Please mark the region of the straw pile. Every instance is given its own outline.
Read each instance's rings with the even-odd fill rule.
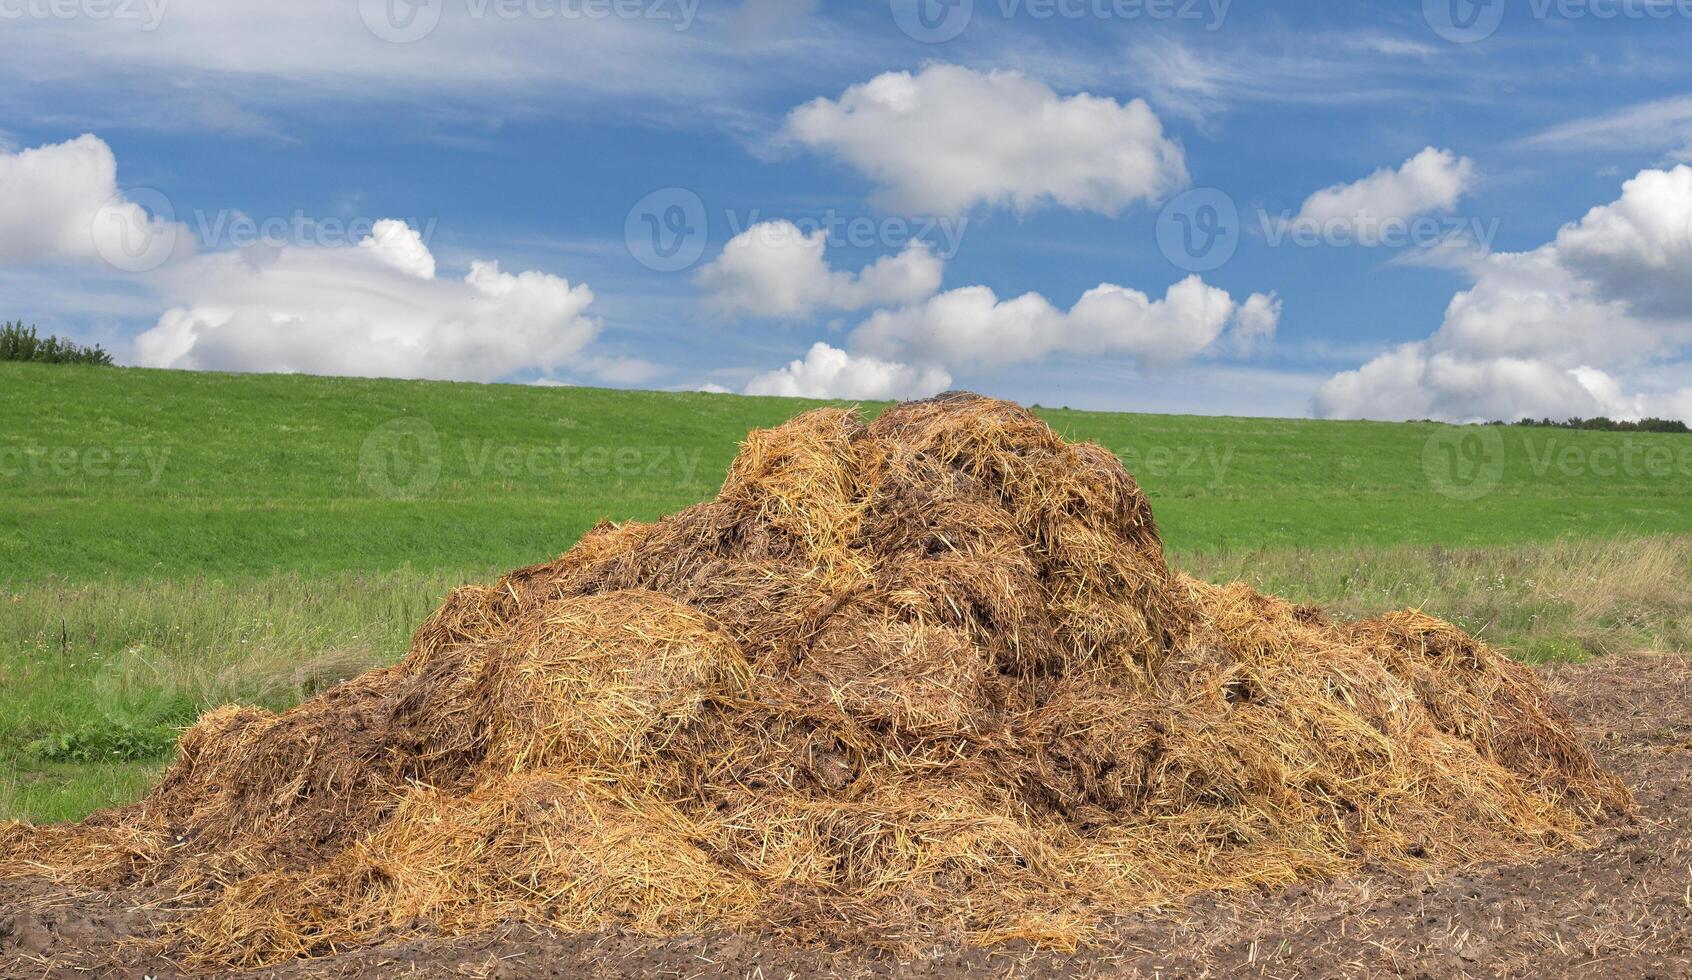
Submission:
[[[513,572],[490,588],[460,588],[418,632],[407,657],[280,715],[235,706],[211,712],[182,738],[180,757],[150,797],[77,826],[0,829],[0,875],[46,874],[96,887],[173,886],[192,907],[162,942],[200,965],[249,966],[320,955],[425,929],[466,932],[516,918],[576,930],[627,928],[654,934],[768,923],[801,941],[1084,944],[1105,916],[1207,890],[1272,886],[1376,863],[1442,867],[1578,845],[1593,818],[1630,807],[1627,790],[1595,764],[1529,672],[1447,624],[1412,611],[1346,624],[1236,585],[1216,588],[1170,571],[1144,494],[1107,450],[1064,441],[1024,409],[969,395],[895,406],[867,426],[854,412],[820,409],[748,438],[717,499],[651,524],[601,525],[557,561]]]

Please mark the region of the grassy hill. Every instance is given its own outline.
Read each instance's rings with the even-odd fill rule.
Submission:
[[[0,363],[0,690],[0,818],[67,819],[141,795],[170,753],[176,729],[213,705],[236,701],[280,708],[404,651],[408,636],[451,587],[559,554],[598,519],[649,519],[712,496],[748,428],[774,425],[817,402],[718,395],[178,372]],[[1629,646],[1692,646],[1692,437],[1535,429],[1112,414],[1040,409],[1068,437],[1095,440],[1118,454],[1147,490],[1177,566],[1208,579],[1248,579],[1261,588],[1354,615],[1419,604],[1529,659],[1568,658]]]
[[[648,519],[711,496],[748,428],[772,425],[817,403],[720,395],[0,364],[0,582],[126,577],[235,576],[413,568],[449,570],[514,566],[555,555],[598,519]],[[1562,537],[1692,530],[1692,439],[1685,436],[1406,424],[1114,414],[1042,409],[1042,416],[1069,437],[1098,441],[1120,456],[1150,494],[1164,535],[1176,553],[1284,546],[1501,543]]]

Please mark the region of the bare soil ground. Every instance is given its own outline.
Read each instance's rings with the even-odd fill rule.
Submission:
[[[1523,864],[1479,867],[1435,876],[1380,872],[1251,896],[1202,897],[1179,908],[1126,916],[1116,923],[1104,948],[1066,954],[1026,949],[936,949],[914,957],[863,949],[828,951],[796,948],[772,936],[740,934],[654,939],[621,934],[565,935],[516,926],[475,937],[403,941],[259,973],[268,977],[718,977],[1059,976],[1184,977],[1453,976],[1692,978],[1692,659],[1680,655],[1611,657],[1585,665],[1542,668],[1542,675],[1604,761],[1636,791],[1638,817],[1600,828],[1593,848]],[[190,975],[123,940],[143,939],[173,915],[168,896],[138,892],[81,894],[32,880],[0,881],[0,978]]]

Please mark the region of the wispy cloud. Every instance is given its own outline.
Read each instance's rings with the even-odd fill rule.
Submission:
[[[1672,149],[1680,159],[1692,151],[1692,95],[1681,95],[1627,106],[1611,112],[1581,118],[1550,127],[1521,140],[1521,145],[1529,148],[1568,150],[1622,149]]]
[[[1372,33],[1328,34],[1273,38],[1254,37],[1251,44],[1212,45],[1201,50],[1172,35],[1153,35],[1130,44],[1124,71],[1157,107],[1169,113],[1200,121],[1241,104],[1285,103],[1298,104],[1364,104],[1427,96],[1429,83],[1443,85],[1449,80],[1435,62],[1436,50],[1419,42]]]
[[[872,56],[858,37],[843,37],[799,0],[757,0],[742,7],[705,7],[691,0],[645,0],[638,16],[582,17],[568,4],[532,4],[523,16],[505,16],[500,5],[433,4],[439,23],[422,35],[396,44],[360,14],[382,6],[334,0],[297,0],[284,4],[228,4],[212,0],[172,0],[155,30],[119,19],[26,17],[7,22],[8,58],[0,68],[0,112],[19,120],[85,128],[137,127],[259,135],[281,130],[297,112],[339,106],[402,108],[424,118],[463,118],[467,125],[498,119],[596,114],[612,108],[623,118],[676,128],[756,129],[786,106],[761,107],[765,97],[823,72],[858,73]],[[147,101],[118,96],[137,91],[159,93]]]

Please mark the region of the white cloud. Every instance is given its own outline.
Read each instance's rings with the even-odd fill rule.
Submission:
[[[1239,306],[1225,290],[1208,285],[1196,274],[1170,286],[1162,299],[1153,300],[1143,292],[1107,283],[1089,290],[1065,313],[1036,292],[1001,301],[989,287],[975,286],[946,291],[918,305],[875,313],[851,334],[852,347],[872,355],[920,363],[993,367],[1038,361],[1057,353],[1126,355],[1146,363],[1172,363],[1209,349],[1230,325],[1252,343],[1271,337],[1279,318],[1279,302],[1269,296],[1255,295]]]
[[[1487,254],[1468,265],[1475,285],[1452,298],[1439,329],[1425,341],[1403,345],[1325,383],[1314,399],[1317,414],[1333,417],[1478,419],[1607,414],[1624,418],[1656,413],[1692,420],[1692,390],[1644,384],[1651,366],[1679,364],[1692,348],[1692,179],[1692,166],[1646,171],[1625,183],[1619,200],[1590,210],[1581,220],[1564,226],[1552,242],[1528,252]]]
[[[1272,340],[1278,327],[1282,309],[1281,300],[1274,294],[1253,293],[1243,302],[1235,316],[1235,325],[1232,332],[1236,348],[1242,353],[1251,353]]]
[[[711,303],[724,311],[757,316],[796,318],[821,310],[850,311],[871,306],[919,302],[939,289],[944,265],[923,243],[911,241],[900,253],[880,258],[856,274],[831,270],[825,257],[827,230],[819,228],[807,234],[790,221],[780,220],[756,224],[729,240],[719,257],[701,269],[695,279],[708,293]]]
[[[1627,299],[1638,312],[1692,317],[1692,166],[1678,166],[1672,170],[1645,170],[1625,185],[1623,196],[1611,204],[1593,208],[1579,222],[1560,229],[1555,241],[1556,248],[1569,268],[1591,280],[1603,295]]]
[[[578,370],[584,372],[605,383],[623,385],[644,385],[667,373],[668,368],[641,358],[591,355],[579,358],[573,366]]]
[[[1084,93],[1062,98],[1045,84],[1014,71],[984,72],[938,63],[918,72],[888,72],[848,89],[836,100],[821,98],[792,110],[786,123],[789,136],[808,147],[833,154],[877,183],[877,205],[903,213],[957,214],[979,204],[1010,206],[1024,212],[1049,204],[1113,215],[1136,201],[1153,202],[1187,183],[1183,149],[1164,134],[1162,123],[1142,99],[1124,103]]]
[[[1522,145],[1529,148],[1574,150],[1655,148],[1683,144],[1692,139],[1692,96],[1674,96],[1658,100],[1626,106],[1604,114],[1575,120],[1548,128],[1521,141]]]
[[[1450,151],[1429,146],[1404,162],[1397,170],[1382,168],[1355,182],[1330,186],[1313,194],[1303,203],[1297,219],[1324,228],[1345,229],[1362,241],[1371,230],[1433,211],[1450,211],[1473,182],[1473,162]]]
[[[0,265],[59,260],[105,260],[115,262],[118,268],[149,268],[168,259],[173,249],[191,250],[191,240],[184,229],[157,219],[121,194],[116,183],[116,160],[108,144],[90,133],[66,142],[0,154]]]
[[[879,400],[927,397],[947,389],[951,383],[951,376],[941,368],[921,368],[871,357],[851,354],[817,341],[802,360],[793,360],[786,368],[757,375],[745,386],[744,393],[750,395],[775,395],[793,397]]]
[[[371,234],[359,243],[360,247],[390,267],[418,278],[433,279],[436,274],[436,261],[419,234],[403,221],[384,219],[373,224]]]
[[[1317,414],[1327,417],[1362,417],[1396,419],[1431,418],[1460,421],[1572,415],[1589,416],[1599,414],[1597,402],[1572,371],[1561,370],[1537,359],[1502,356],[1476,358],[1434,349],[1424,342],[1405,344],[1353,371],[1343,372],[1324,384],[1317,394]]]
[[[1203,122],[1242,105],[1286,104],[1322,106],[1405,103],[1438,92],[1444,100],[1474,101],[1454,83],[1470,84],[1481,75],[1473,64],[1460,73],[1451,72],[1450,61],[1432,56],[1442,51],[1395,34],[1310,31],[1304,26],[1275,29],[1256,24],[1251,32],[1218,32],[1195,46],[1173,32],[1135,32],[1124,47],[1105,46],[1099,56],[1074,55],[1067,70],[1055,67],[1047,71],[1078,79],[1117,78],[1148,97],[1157,110]]]
[[[144,366],[491,381],[529,370],[548,372],[569,366],[598,333],[599,322],[585,313],[594,296],[588,288],[542,272],[505,273],[493,262],[474,262],[462,281],[435,278],[433,257],[415,231],[398,222],[379,222],[373,235],[355,248],[287,248],[206,254],[168,270],[160,282],[173,307],[136,340],[136,357]]]
[[[647,3],[649,16],[583,16],[583,3],[562,0],[515,5],[447,2],[392,4],[384,0],[291,0],[287,3],[224,3],[213,0],[140,0],[107,5],[114,16],[6,17],[7,59],[0,66],[0,117],[78,119],[88,126],[202,127],[272,135],[287,124],[274,116],[334,103],[416,108],[436,122],[461,111],[476,124],[537,112],[594,111],[615,103],[623,112],[686,126],[745,119],[746,96],[762,86],[850,58],[812,18],[787,16],[782,31],[763,40],[744,29],[749,19],[695,0]],[[743,60],[749,47],[768,57],[760,72],[747,72]],[[156,98],[138,101],[120,96],[146,85]],[[395,14],[411,16],[407,26],[384,23]]]

